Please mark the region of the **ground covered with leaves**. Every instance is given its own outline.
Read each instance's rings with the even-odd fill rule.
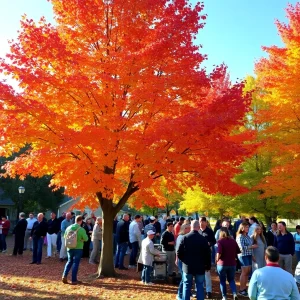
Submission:
[[[160,300],[167,300],[176,299],[177,286],[173,284],[159,283],[153,286],[140,285],[140,274],[132,269],[125,271],[118,271],[117,278],[112,278],[96,279],[97,265],[90,265],[87,259],[82,259],[79,269],[79,274],[78,279],[83,281],[84,285],[71,286],[70,284],[66,285],[61,282],[61,278],[65,263],[60,262],[57,258],[45,259],[46,253],[46,246],[43,250],[43,257],[41,265],[30,265],[32,252],[28,251],[24,252],[23,257],[15,257],[11,256],[13,244],[11,236],[8,240],[8,249],[7,253],[0,253],[0,299],[32,300],[43,299],[88,299],[92,300],[97,299],[132,299],[139,300],[143,299]],[[222,299],[219,290],[219,282],[215,272],[212,270],[213,284],[213,299]],[[126,259],[129,259],[127,254]]]

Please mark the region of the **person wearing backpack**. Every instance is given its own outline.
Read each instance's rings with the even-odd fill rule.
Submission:
[[[83,254],[83,245],[88,239],[85,229],[81,227],[83,220],[82,216],[77,216],[75,220],[75,224],[70,225],[66,230],[64,236],[65,241],[65,245],[67,249],[68,260],[65,266],[64,271],[62,277],[62,282],[66,284],[68,283],[67,276],[72,267],[72,275],[71,284],[76,285],[82,283],[81,281],[77,280],[77,275],[81,258]]]

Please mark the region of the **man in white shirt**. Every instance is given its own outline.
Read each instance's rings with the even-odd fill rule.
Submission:
[[[34,216],[34,214],[33,213],[29,213],[29,218],[26,219],[27,223],[27,228],[25,233],[24,244],[24,249],[25,251],[28,247],[28,242],[29,244],[31,252],[33,248],[32,241],[33,240],[29,240],[29,239],[33,225],[37,220]]]
[[[141,237],[141,233],[139,225],[142,219],[140,215],[136,215],[134,219],[135,220],[131,222],[129,228],[129,239],[132,246],[132,250],[130,256],[129,268],[135,268],[136,266],[136,260],[139,248],[140,248],[142,239]]]
[[[248,291],[248,295],[251,300],[264,300],[279,299],[300,300],[299,293],[295,280],[291,274],[284,270],[280,268],[279,263],[279,251],[274,246],[269,246],[266,250],[265,255],[265,259],[267,264],[266,267],[261,268],[254,271],[251,278],[249,285]]]

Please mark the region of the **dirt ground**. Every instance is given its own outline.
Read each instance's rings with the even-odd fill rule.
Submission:
[[[86,258],[82,259],[79,269],[79,274],[78,279],[83,281],[85,284],[76,286],[66,285],[61,282],[62,273],[66,262],[60,262],[58,258],[45,259],[46,253],[46,246],[43,250],[43,257],[41,265],[31,265],[28,263],[32,261],[32,253],[28,250],[24,252],[23,257],[11,257],[13,242],[12,237],[8,237],[8,249],[7,253],[0,253],[0,299],[23,299],[35,300],[40,299],[83,299],[87,300],[102,299],[127,299],[144,300],[148,299],[155,300],[167,300],[176,299],[177,285],[164,283],[161,282],[151,286],[140,285],[140,273],[136,273],[136,270],[131,269],[124,271],[118,271],[118,278],[112,278],[96,279],[97,266],[89,264]],[[212,273],[213,285],[213,299],[222,299],[219,288],[219,281],[216,273],[213,269]],[[125,259],[127,264],[128,254]]]

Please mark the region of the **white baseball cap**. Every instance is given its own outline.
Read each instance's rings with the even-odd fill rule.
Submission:
[[[153,230],[149,230],[147,233],[147,235],[155,235],[155,232]]]

